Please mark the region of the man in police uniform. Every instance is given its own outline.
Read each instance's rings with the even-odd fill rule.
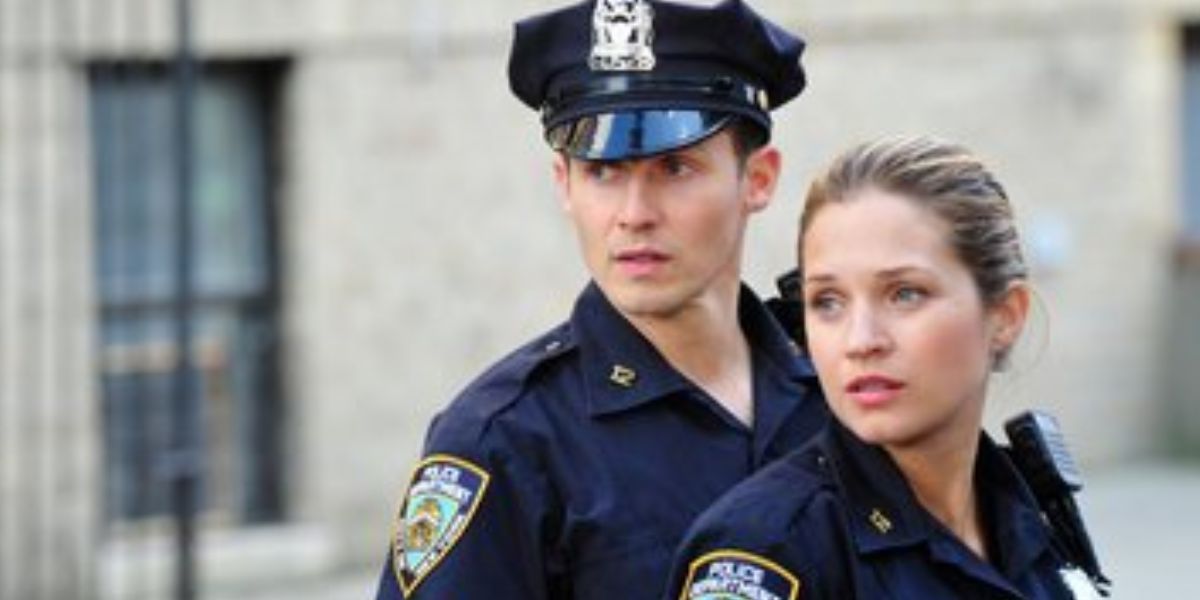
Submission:
[[[707,7],[643,0],[588,1],[518,22],[508,69],[512,90],[524,103],[541,112],[546,139],[556,152],[554,175],[564,211],[575,226],[591,281],[565,323],[510,354],[475,381],[432,423],[424,452],[398,509],[378,599],[657,599],[666,583],[672,552],[693,518],[732,485],[809,438],[827,419],[813,371],[755,295],[739,279],[747,218],[768,206],[780,171],[780,154],[768,142],[771,123],[768,111],[799,95],[806,81],[799,61],[804,43],[734,0]]]

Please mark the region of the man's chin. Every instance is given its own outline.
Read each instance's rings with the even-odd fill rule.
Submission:
[[[677,313],[682,308],[682,303],[676,294],[671,293],[667,290],[643,290],[615,289],[605,293],[611,303],[623,314],[632,318],[665,318]]]

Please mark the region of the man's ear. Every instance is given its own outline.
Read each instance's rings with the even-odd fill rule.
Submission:
[[[767,207],[773,198],[778,182],[781,170],[782,157],[778,149],[772,146],[765,146],[752,152],[746,159],[744,167],[744,180],[747,187],[746,204],[749,213],[761,211]]]
[[[560,207],[565,212],[570,213],[569,193],[570,181],[570,160],[564,153],[555,153],[552,167],[553,171],[556,193]]]

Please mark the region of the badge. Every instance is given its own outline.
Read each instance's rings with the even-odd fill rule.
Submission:
[[[397,514],[393,541],[392,558],[395,574],[404,593],[407,597],[451,550],[467,528],[485,493],[489,478],[485,471],[467,461],[447,455],[434,455],[425,459],[417,466],[410,482],[407,494]]]
[[[597,71],[648,71],[653,69],[656,59],[651,46],[653,42],[653,8],[644,0],[597,0],[593,16],[593,43],[589,61],[590,69]]]
[[[801,583],[797,578],[775,563],[759,556],[735,550],[720,550],[707,554],[692,562],[679,600],[796,600]]]
[[[1075,567],[1068,567],[1060,569],[1059,573],[1066,587],[1071,591],[1073,598],[1080,600],[1100,600],[1101,596],[1092,583],[1089,577],[1081,570]]]

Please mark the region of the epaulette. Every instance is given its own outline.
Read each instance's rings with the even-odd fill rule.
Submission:
[[[559,358],[569,353],[578,346],[571,330],[569,323],[564,323],[521,346],[491,366],[463,390],[452,404],[450,410],[465,410],[478,416],[486,418],[504,409],[517,400],[539,372]]]

